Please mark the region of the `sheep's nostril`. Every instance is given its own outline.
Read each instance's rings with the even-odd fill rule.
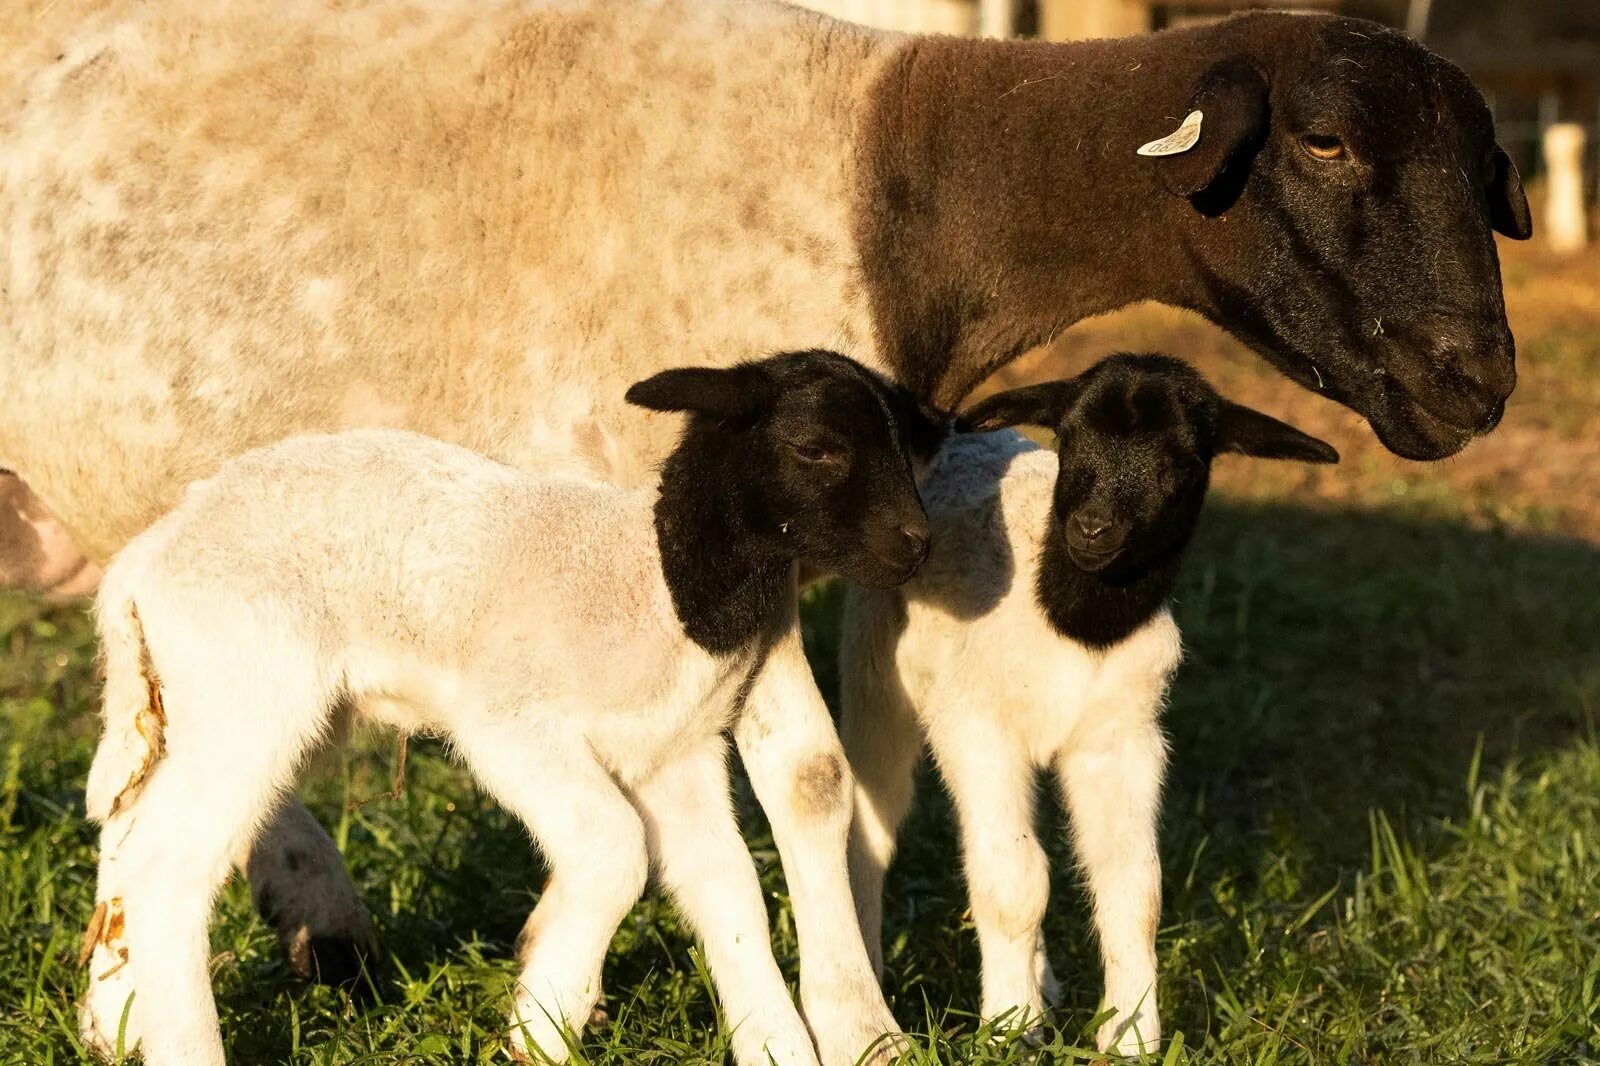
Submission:
[[[1098,539],[1107,533],[1111,526],[1109,517],[1097,514],[1085,514],[1081,512],[1074,516],[1074,523],[1078,531],[1086,540],[1091,541]]]

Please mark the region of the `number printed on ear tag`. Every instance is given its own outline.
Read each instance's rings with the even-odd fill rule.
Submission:
[[[1191,112],[1174,132],[1162,138],[1148,142],[1137,149],[1137,154],[1143,156],[1156,157],[1180,154],[1191,149],[1199,140],[1203,115],[1199,109]]]

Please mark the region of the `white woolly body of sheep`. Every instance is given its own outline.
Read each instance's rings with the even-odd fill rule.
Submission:
[[[847,596],[841,644],[842,731],[858,789],[851,849],[852,880],[869,950],[880,970],[883,874],[892,856],[896,831],[911,803],[913,771],[926,739],[958,810],[974,921],[982,949],[982,1012],[1020,1024],[1037,1022],[1055,987],[1040,935],[1050,884],[1034,821],[1036,770],[1056,771],[1093,902],[1105,966],[1105,1005],[1118,1013],[1101,1027],[1100,1046],[1126,1052],[1159,1045],[1154,938],[1159,913],[1160,873],[1154,838],[1166,747],[1159,725],[1160,705],[1181,653],[1178,629],[1165,609],[1116,646],[1092,650],[1056,633],[1035,599],[1037,559],[1059,470],[1056,454],[1009,433],[952,438],[922,490],[933,533],[932,554],[914,579],[890,593],[852,587]]]
[[[532,943],[518,987],[512,1043],[565,1057],[560,1025],[581,1029],[600,992],[600,969],[612,934],[645,885],[648,850],[702,938],[722,990],[740,1063],[817,1064],[810,1040],[772,958],[760,888],[730,811],[723,735],[760,660],[758,647],[715,657],[685,638],[660,569],[652,492],[536,477],[403,430],[370,430],[292,439],[233,460],[122,552],[109,568],[97,603],[108,674],[107,731],[90,776],[88,810],[105,824],[97,899],[118,913],[121,932],[91,938],[91,977],[84,1007],[86,1036],[99,1051],[114,1049],[126,999],[135,992],[127,1034],[152,1064],[221,1064],[223,1052],[207,980],[204,928],[211,898],[230,862],[290,787],[306,755],[339,735],[346,715],[446,736],[487,789],[527,824],[557,873],[530,927]],[[771,650],[795,699],[816,699],[796,635]]]
[[[368,425],[404,426],[525,468],[569,452],[614,482],[643,485],[672,444],[674,428],[623,404],[630,382],[678,362],[721,365],[775,351],[829,346],[873,363],[875,343],[851,234],[851,112],[898,39],[769,0],[369,0],[333,8],[321,0],[22,0],[0,13],[0,343],[0,376],[6,383],[0,452],[62,519],[83,551],[102,561],[229,456],[298,433]],[[80,431],[65,445],[57,431],[68,401]],[[83,389],[83,373],[117,379],[120,388]],[[117,464],[82,460],[116,452]]]

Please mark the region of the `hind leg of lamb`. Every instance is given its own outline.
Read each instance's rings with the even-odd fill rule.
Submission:
[[[376,947],[370,917],[344,868],[343,860],[332,840],[301,803],[292,796],[285,799],[257,839],[247,843],[236,858],[237,866],[247,872],[258,911],[277,933],[286,950],[293,970],[301,977],[341,983],[355,976]],[[64,602],[91,595],[100,583],[102,569],[77,549],[69,532],[16,473],[0,468],[0,588],[38,593],[46,602]]]

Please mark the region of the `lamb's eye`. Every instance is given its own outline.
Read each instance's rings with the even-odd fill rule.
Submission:
[[[833,455],[825,448],[818,445],[806,443],[795,443],[791,442],[788,446],[796,457],[803,461],[812,463],[828,461]]]
[[[1301,144],[1306,153],[1314,158],[1327,161],[1344,158],[1346,150],[1342,141],[1336,136],[1312,133],[1301,136]]]

